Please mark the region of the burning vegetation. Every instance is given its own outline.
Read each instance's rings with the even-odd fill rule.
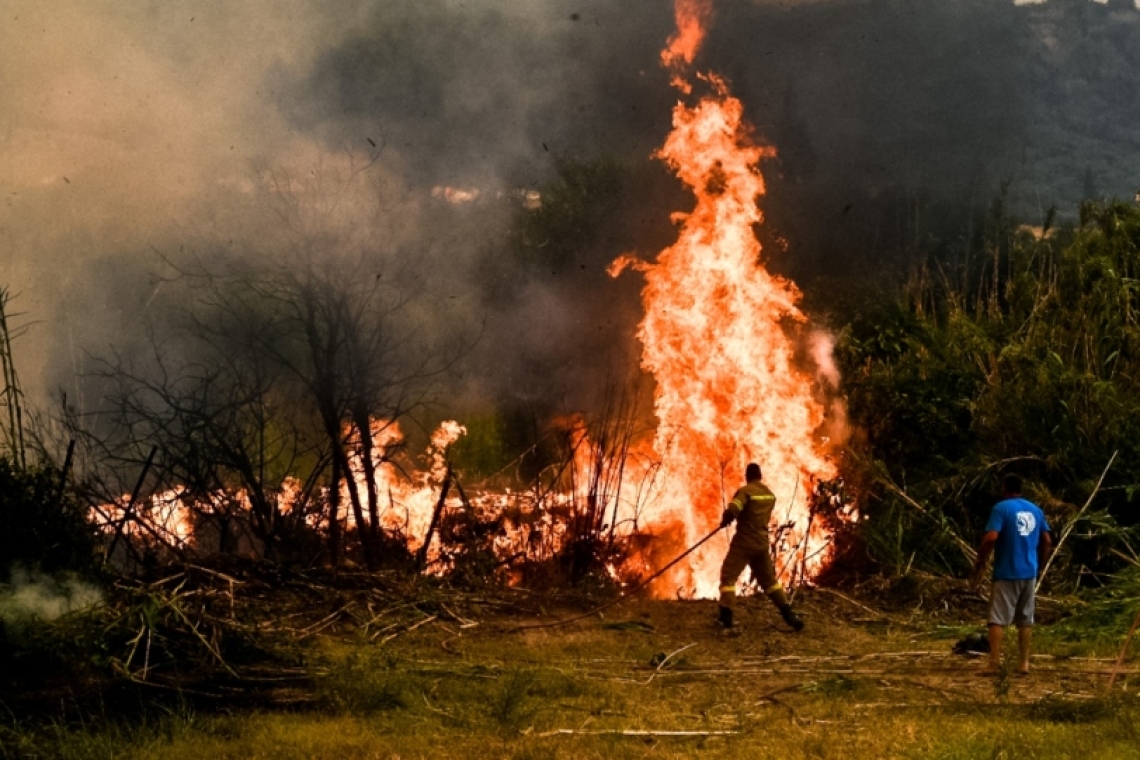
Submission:
[[[383,324],[404,304],[379,284],[342,286],[318,275],[267,282],[243,282],[215,300],[223,322],[248,324],[244,347],[257,357],[251,362],[230,348],[210,352],[223,371],[158,383],[119,365],[108,366],[117,432],[86,439],[127,461],[151,445],[135,490],[92,506],[92,515],[108,539],[107,558],[127,567],[151,552],[181,556],[226,552],[323,556],[335,566],[346,549],[369,568],[405,565],[441,575],[478,555],[494,573],[516,584],[556,557],[574,579],[594,571],[621,583],[643,577],[715,527],[747,461],[761,461],[779,503],[772,517],[778,576],[792,585],[809,582],[829,563],[834,527],[855,515],[855,507],[836,496],[834,452],[846,434],[828,337],[809,328],[795,284],[767,270],[757,234],[765,185],[758,164],[775,152],[757,144],[725,79],[691,70],[711,11],[711,2],[678,2],[677,31],[661,56],[681,97],[673,113],[673,130],[657,153],[696,197],[692,211],[673,213],[679,239],[649,263],[624,255],[609,268],[615,277],[628,265],[644,273],[641,367],[653,377],[653,434],[634,399],[613,407],[592,425],[579,415],[553,422],[561,454],[530,482],[466,483],[449,459],[448,450],[466,431],[460,422],[442,422],[419,459],[408,457],[400,420],[415,407],[410,382],[443,371],[449,360],[430,355],[405,376],[393,367],[408,358],[396,351]],[[653,586],[660,596],[713,597],[721,544],[704,546]],[[307,405],[315,413],[311,424],[291,418],[285,431],[275,416],[289,403]],[[478,192],[437,186],[431,194],[456,204],[473,201]],[[148,497],[142,491],[156,455],[167,466]],[[72,419],[72,434],[86,434],[79,419]]]
[[[929,366],[914,371],[922,386],[887,404],[877,383],[903,383],[894,354],[917,340],[904,326],[865,335],[865,323],[830,314],[843,327],[833,334],[808,318],[799,286],[776,271],[765,231],[766,184],[760,166],[777,155],[750,127],[727,79],[697,66],[713,8],[707,0],[675,3],[675,31],[660,54],[676,95],[672,128],[654,157],[680,180],[688,200],[672,204],[675,241],[611,258],[610,276],[632,268],[645,280],[636,332],[644,392],[611,384],[597,407],[547,408],[514,426],[514,440],[483,436],[476,415],[447,422],[437,389],[457,373],[479,337],[475,328],[432,343],[407,326],[439,318],[441,298],[414,296],[370,244],[375,229],[344,224],[349,184],[326,196],[304,177],[272,177],[272,199],[282,219],[282,266],[259,270],[219,252],[170,264],[151,295],[176,314],[146,349],[109,355],[85,379],[100,405],[62,404],[62,420],[36,431],[34,445],[57,457],[75,440],[75,458],[65,458],[74,492],[98,527],[103,558],[122,570],[139,570],[169,559],[234,554],[288,563],[396,567],[438,575],[467,572],[515,584],[594,577],[629,588],[712,530],[747,461],[759,461],[778,500],[771,525],[778,578],[793,587],[816,580],[835,556],[835,532],[854,527],[860,512],[870,520],[870,542],[886,545],[888,535],[920,536],[928,526],[909,513],[907,472],[927,472],[928,461],[906,469],[928,428],[947,431],[949,457],[960,454],[974,401],[952,398],[898,422],[894,418],[929,393]],[[579,218],[615,203],[619,164],[580,165],[561,159],[562,185],[499,194],[464,183],[432,185],[425,193],[452,213],[482,213],[497,200],[514,204],[516,224],[510,235],[540,267],[548,253],[559,275],[578,266],[570,239],[594,240]],[[905,308],[958,330],[966,302],[995,318],[1024,299],[1010,240],[987,231],[984,257],[966,262],[960,292],[932,284],[931,269],[917,270],[908,287],[919,293]],[[723,540],[707,543],[651,587],[659,597],[712,597]],[[946,500],[930,520],[957,557],[976,514]],[[18,462],[24,449],[17,383],[6,353],[6,435]],[[892,550],[901,569],[923,561],[915,546]],[[1033,246],[1061,250],[1068,236],[1035,234]],[[383,158],[383,143],[370,140],[365,169]],[[497,450],[476,466],[464,447]],[[1103,366],[1116,367],[1127,350],[1106,351]],[[848,402],[859,433],[849,447]],[[943,488],[932,486],[924,501],[946,499]],[[972,470],[952,477],[976,484],[982,476]],[[885,513],[900,517],[893,529],[877,524]],[[889,510],[867,510],[867,499],[885,501]],[[1006,222],[998,205],[990,231]],[[1017,256],[1045,262],[1037,250]],[[319,251],[332,265],[315,265]],[[965,364],[987,366],[977,355]],[[909,440],[907,453],[891,446]]]
[[[653,445],[660,459],[661,525],[679,525],[681,543],[687,546],[716,524],[727,494],[748,461],[761,461],[779,501],[771,526],[779,532],[777,573],[784,580],[810,581],[829,560],[830,524],[813,518],[817,508],[845,515],[854,506],[821,501],[819,486],[837,475],[822,431],[826,409],[820,387],[797,359],[796,330],[808,321],[799,308],[800,293],[793,283],[767,272],[754,228],[763,221],[758,202],[765,190],[758,162],[774,152],[754,144],[743,118],[743,104],[729,94],[727,83],[713,73],[699,77],[709,91],[690,106],[679,102],[673,113],[673,131],[658,154],[693,192],[697,202],[692,212],[674,214],[680,238],[651,264],[634,262],[645,274],[645,317],[638,332],[644,347],[642,366],[656,378],[655,407],[658,425]],[[678,31],[662,55],[679,92],[688,95],[694,89],[684,72],[698,51],[710,2],[678,2]],[[683,569],[686,584],[703,598],[715,592],[717,550],[710,546]],[[623,257],[611,268],[615,276],[630,260]]]

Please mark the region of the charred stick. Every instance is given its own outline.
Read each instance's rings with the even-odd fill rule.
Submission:
[[[466,494],[458,478],[452,472],[450,479],[456,490],[465,509],[468,514],[469,518],[474,519],[475,515],[475,511]]]
[[[105,560],[109,560],[112,556],[122,535],[127,520],[131,518],[136,503],[144,483],[158,450],[158,446],[152,446],[131,496],[122,516],[117,525],[115,535],[105,556]]]
[[[72,464],[76,442],[73,437],[69,442],[63,465],[61,469],[57,500],[62,501],[65,492],[66,484]]]
[[[460,482],[453,472],[451,477],[451,481],[455,487],[465,511],[469,526],[473,529],[468,531],[468,542],[472,543],[476,540],[474,528],[478,519],[477,515]]]
[[[423,543],[417,553],[417,566],[421,571],[425,568],[427,555],[433,535],[437,529],[452,479],[452,466],[448,463],[439,498],[435,508]]]

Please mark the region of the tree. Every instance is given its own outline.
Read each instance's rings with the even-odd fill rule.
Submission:
[[[86,436],[106,466],[139,468],[151,446],[158,448],[156,480],[218,532],[217,551],[233,551],[241,538],[233,532],[248,528],[258,551],[275,560],[300,560],[299,551],[313,553],[303,538],[316,518],[325,525],[329,560],[337,562],[343,551],[340,494],[347,494],[366,566],[376,569],[384,559],[376,465],[389,459],[403,442],[378,434],[426,403],[433,378],[448,369],[464,351],[464,339],[443,347],[423,344],[397,317],[410,300],[400,289],[352,271],[254,271],[243,269],[222,276],[180,273],[178,280],[197,291],[196,310],[186,313],[172,348],[161,348],[157,337],[146,360],[105,359],[96,379],[104,386],[104,409],[96,417],[76,420],[75,431]],[[124,490],[103,487],[104,498],[113,498]]]

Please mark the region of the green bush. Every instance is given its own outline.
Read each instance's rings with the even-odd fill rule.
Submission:
[[[868,547],[883,566],[901,573],[905,567],[965,573],[970,568],[960,543],[975,545],[997,495],[1002,473],[1012,469],[1024,476],[1027,496],[1041,503],[1057,530],[1073,516],[1091,492],[1113,452],[1120,452],[1081,530],[1075,531],[1058,566],[1112,573],[1123,565],[1108,549],[1119,548],[1140,525],[1134,502],[1140,482],[1140,207],[1131,203],[1085,204],[1077,227],[1043,234],[1017,227],[997,205],[974,254],[962,262],[935,261],[915,272],[897,299],[864,306],[849,318],[837,348],[851,420],[861,432],[847,476],[869,495],[861,526]]]
[[[95,533],[83,510],[63,489],[60,471],[48,466],[17,468],[10,459],[0,457],[0,524],[5,528],[0,533],[0,574],[18,566],[51,574],[67,571],[85,573],[93,569],[95,553]]]

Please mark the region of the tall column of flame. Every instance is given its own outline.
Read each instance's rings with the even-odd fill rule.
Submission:
[[[814,480],[834,477],[834,468],[813,435],[824,419],[824,408],[812,396],[812,378],[793,365],[795,349],[783,323],[806,320],[798,307],[800,293],[793,283],[770,273],[761,265],[761,247],[752,228],[763,220],[757,201],[766,189],[757,162],[772,151],[750,142],[741,102],[729,95],[726,83],[714,75],[703,75],[711,90],[692,107],[679,102],[673,113],[673,130],[658,154],[694,192],[697,204],[691,213],[674,215],[681,224],[678,241],[659,255],[655,264],[641,264],[647,280],[643,295],[645,314],[638,333],[644,345],[642,365],[656,377],[655,407],[659,422],[655,443],[662,465],[659,477],[661,499],[652,522],[680,527],[688,545],[715,527],[727,499],[742,480],[744,464],[757,460],[778,499],[772,527],[790,524],[782,563],[786,577],[797,564],[807,564],[809,573],[825,560],[826,535],[811,535],[808,499]],[[699,48],[710,9],[709,0],[677,0],[678,30],[661,56],[679,91],[692,92],[684,73]],[[671,581],[704,597],[716,595],[718,567],[724,543],[701,553]],[[612,271],[616,273],[630,260],[619,260]]]

